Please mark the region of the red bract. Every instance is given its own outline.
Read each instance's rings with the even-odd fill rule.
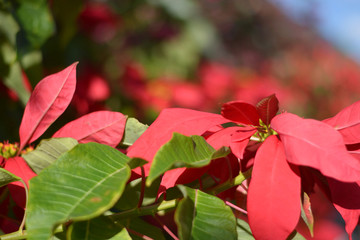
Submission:
[[[22,157],[18,156],[14,157],[16,153],[21,151],[25,145],[34,141],[42,135],[48,128],[65,110],[68,106],[72,98],[75,91],[76,79],[76,62],[64,70],[44,78],[35,88],[26,106],[20,128],[19,132],[20,138],[20,148],[12,149],[10,145],[0,153],[4,155],[4,150],[9,150],[6,156],[7,159],[0,157],[0,163],[5,169],[19,177],[27,184],[30,179],[36,175],[30,168]],[[53,135],[56,137],[72,137],[84,143],[92,141],[109,145],[113,147],[117,146],[121,140],[124,132],[126,120],[126,116],[118,112],[102,111],[98,111],[87,115],[67,124]],[[17,205],[24,209],[26,200],[24,187],[19,181],[8,184],[9,192]],[[5,221],[3,224],[9,224]],[[4,229],[4,225],[0,226]]]
[[[126,120],[126,116],[122,114],[117,112],[105,111],[99,111],[88,114],[73,121],[68,123],[55,133],[52,137],[71,137],[77,140],[81,143],[94,142],[105,144],[110,146],[115,147],[119,144],[122,138],[124,132]]]
[[[30,169],[30,168],[22,157],[16,157],[8,159],[7,160],[4,169],[5,169],[19,177],[28,185],[28,181],[33,177],[37,175]],[[24,187],[22,183],[20,182],[14,182],[7,185],[11,194],[12,197],[16,203],[16,204],[22,208],[25,208],[26,199]]]
[[[347,233],[348,233],[350,237],[355,228],[358,223],[360,215],[360,181],[351,183],[346,183],[334,180],[335,179],[327,178],[328,182],[331,193],[331,199],[336,209],[340,213],[344,220],[346,224],[345,229]]]
[[[352,182],[360,180],[360,164],[358,160],[353,157],[348,153],[341,135],[334,129],[330,126],[320,121],[309,119],[304,119],[289,113],[285,113],[277,116],[272,120],[271,125],[274,130],[279,133],[281,139],[285,147],[285,150],[288,161],[297,165],[312,167],[319,170],[323,175],[334,178],[340,181],[347,182]]]
[[[274,94],[270,96],[261,100],[256,106],[257,111],[259,114],[261,120],[267,125],[269,125],[272,118],[274,118],[277,113],[279,109],[279,102],[275,95],[276,94]]]
[[[260,119],[257,109],[252,105],[244,102],[234,101],[233,102],[229,102],[223,105],[222,108],[222,115],[226,118],[233,121],[234,122],[242,124],[257,126],[259,125],[259,117]]]
[[[247,201],[249,223],[253,234],[256,239],[286,239],[289,234],[294,230],[298,222],[300,214],[300,179],[298,169],[294,166],[290,166],[286,159],[283,145],[276,136],[269,136],[259,149],[256,155],[252,175],[252,179],[250,183]]]
[[[294,206],[300,206],[300,175],[303,181],[302,189],[312,192],[315,182],[327,193],[330,200],[343,217],[346,223],[346,230],[350,237],[358,222],[360,209],[358,202],[360,191],[359,185],[360,175],[360,161],[351,155],[357,155],[359,147],[355,144],[346,146],[343,137],[352,143],[356,142],[355,134],[350,135],[350,130],[356,130],[359,114],[357,110],[357,103],[339,113],[334,119],[327,120],[326,123],[310,119],[304,119],[289,113],[285,113],[275,116],[278,109],[276,97],[272,95],[260,101],[256,108],[249,104],[237,101],[228,103],[223,106],[222,115],[236,123],[248,125],[257,131],[253,140],[264,142],[256,152],[253,171],[247,200],[248,206],[248,215],[251,228],[255,237],[261,239],[282,239],[287,237],[294,229],[299,216],[297,207],[296,212]],[[242,154],[238,154],[242,165],[252,159],[252,155],[247,156]],[[231,136],[230,146],[236,142],[237,134],[229,129],[227,131]],[[273,182],[287,183],[287,190],[281,191],[278,187],[282,185]],[[246,136],[240,133],[239,141],[249,140],[251,135]],[[338,131],[328,125],[345,126]],[[285,217],[281,216],[283,209],[291,215]],[[279,195],[283,196],[287,194],[282,200],[273,201]],[[295,188],[299,194],[288,195]],[[299,173],[298,166],[306,166]],[[281,141],[276,138],[273,134],[278,134]],[[261,118],[262,123],[255,122]],[[352,194],[355,197],[344,197]],[[241,149],[247,147],[242,145]],[[222,136],[222,139],[229,139]],[[352,149],[351,153],[347,149]],[[328,182],[324,176],[328,177]],[[232,151],[236,153],[232,147]]]
[[[49,76],[43,79],[35,88],[25,108],[25,109],[19,132],[20,138],[20,150],[24,148],[25,145],[34,141],[43,134],[46,130],[65,110],[68,106],[74,93],[76,84],[76,73],[75,68],[77,63],[72,64],[72,65],[60,72]]]
[[[149,161],[149,164],[144,165],[145,175],[148,175],[153,157],[161,146],[171,139],[173,132],[177,132],[186,135],[201,135],[212,127],[218,125],[228,122],[228,120],[219,115],[191,110],[178,108],[166,109],[161,112],[159,116],[139,138],[129,149],[127,155],[131,157],[138,157]],[[183,173],[179,170],[175,170],[176,176],[171,175],[171,171],[165,173],[163,180],[172,179],[171,181],[175,183],[174,179]],[[133,171],[140,176],[141,174],[139,168],[138,168]],[[168,186],[172,185],[162,181],[162,184]]]
[[[359,101],[347,107],[339,112],[338,114],[331,118],[324,120],[324,122],[335,128],[337,130],[342,134],[345,144],[352,144],[359,143],[360,141],[360,136],[358,133],[360,130],[360,101]]]

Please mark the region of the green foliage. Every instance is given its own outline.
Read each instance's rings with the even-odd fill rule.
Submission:
[[[175,220],[179,229],[179,236],[181,240],[196,239],[237,239],[236,223],[236,219],[231,209],[220,199],[214,196],[205,193],[199,190],[181,186],[179,187],[185,196],[179,203],[175,213]]]
[[[128,118],[126,124],[124,135],[122,140],[121,143],[122,144],[126,146],[131,146],[141,135],[148,127],[148,125],[143,124],[138,121],[137,119],[133,118]]]
[[[0,187],[4,186],[10,183],[15,181],[19,181],[20,179],[20,178],[8,171],[3,168],[0,168]]]
[[[46,0],[30,0],[28,1],[19,1],[19,6],[16,10],[16,14],[20,24],[21,25],[26,37],[30,44],[31,48],[38,48],[54,33],[55,27],[51,14],[48,8],[48,4]]]
[[[236,228],[237,232],[238,240],[252,240],[256,239],[252,236],[251,230],[249,224],[245,221],[238,218],[236,220],[237,224]]]
[[[67,233],[68,238],[74,240],[82,240],[86,239],[99,240],[109,239],[116,240],[128,239],[131,240],[130,236],[129,236],[127,231],[121,223],[115,222],[109,217],[103,216],[98,217],[87,221],[76,222],[71,225]],[[101,231],[98,230],[101,229]]]
[[[53,164],[49,167],[45,169],[36,177],[30,181],[30,189],[26,223],[29,239],[48,239],[51,235],[53,230],[56,225],[72,220],[87,220],[100,215],[105,211],[113,206],[121,195],[130,176],[130,170],[127,164],[128,158],[117,150],[108,146],[95,143],[89,143],[78,145],[68,152],[64,154]]]
[[[41,172],[42,170],[50,165],[64,153],[71,149],[78,144],[77,140],[70,138],[50,138],[52,139],[42,140],[35,150],[28,153],[22,155],[22,156],[34,171],[37,174]]]
[[[188,137],[175,132],[173,135],[172,139],[161,147],[155,156],[151,167],[149,175],[147,179],[147,184],[151,184],[151,182],[162,174],[166,171],[172,168],[187,167],[201,167],[209,164],[211,160],[222,157],[226,156],[229,152],[225,148],[221,148],[218,150],[216,150],[209,145],[203,137],[196,135]]]

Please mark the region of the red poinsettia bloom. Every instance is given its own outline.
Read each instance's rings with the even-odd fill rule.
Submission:
[[[358,199],[360,192],[359,184],[360,174],[360,162],[351,154],[358,154],[357,150],[349,152],[346,145],[347,142],[351,144],[360,142],[354,138],[354,132],[360,119],[354,112],[359,104],[343,111],[333,118],[323,122],[311,119],[304,119],[289,113],[283,113],[275,116],[278,109],[276,96],[272,95],[259,103],[257,107],[241,102],[231,102],[224,105],[222,111],[222,115],[236,123],[253,128],[256,132],[252,140],[262,142],[255,155],[253,165],[252,176],[248,192],[247,205],[249,224],[256,239],[285,239],[295,228],[299,221],[302,192],[311,192],[315,182],[328,194],[330,200],[343,217],[346,223],[346,230],[350,236],[358,222],[360,206]],[[233,140],[231,144],[233,152],[243,152],[246,146],[238,145],[236,150],[234,144],[238,131],[232,134]],[[241,161],[246,161],[241,154],[237,154]],[[243,141],[250,138],[239,138]]]

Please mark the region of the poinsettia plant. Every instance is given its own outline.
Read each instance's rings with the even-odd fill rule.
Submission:
[[[360,101],[348,107],[332,118],[322,121],[307,119],[285,112],[279,113],[278,100],[274,94],[263,99],[256,106],[240,101],[224,103],[220,114],[210,113],[180,108],[170,108],[163,110],[154,122],[148,126],[117,112],[109,111],[92,112],[66,124],[49,139],[44,139],[36,146],[31,146],[66,109],[74,95],[76,83],[76,62],[66,69],[43,79],[35,88],[26,106],[19,132],[20,144],[2,143],[0,177],[1,230],[5,233],[0,239],[227,239],[284,239],[321,237],[316,231],[316,219],[312,210],[312,198],[320,189],[346,222],[345,229],[350,239],[360,217],[360,136]]]

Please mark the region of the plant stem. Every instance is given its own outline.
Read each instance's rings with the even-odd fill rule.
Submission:
[[[113,214],[108,217],[110,217],[114,220],[119,220],[121,219],[134,217],[148,215],[152,215],[160,211],[173,209],[175,208],[177,204],[177,200],[175,199],[173,200],[168,201],[164,201],[160,204],[157,204],[133,209],[118,213]]]
[[[3,235],[0,236],[0,240],[17,240],[26,239],[27,237],[26,231],[25,230],[21,231],[20,230],[18,231]]]
[[[233,179],[216,186],[207,192],[208,193],[216,196],[217,195],[222,192],[231,188],[232,187],[239,185],[246,179],[251,175],[251,169],[244,173],[239,172],[241,173]]]
[[[145,175],[145,171],[143,166],[141,166],[141,189],[140,196],[138,204],[138,208],[140,208],[142,205],[145,192],[145,180],[146,182]]]
[[[156,215],[154,215],[154,219],[159,223],[164,230],[165,231],[175,240],[179,240],[179,239],[167,226],[163,223],[162,222]]]
[[[235,205],[228,201],[225,201],[225,204],[238,211],[247,215],[248,214],[247,211]]]
[[[26,198],[25,210],[23,218],[21,224],[19,228],[19,232],[22,233],[23,230],[25,225],[27,209],[29,194],[27,185],[21,178],[20,181],[24,186]]]

